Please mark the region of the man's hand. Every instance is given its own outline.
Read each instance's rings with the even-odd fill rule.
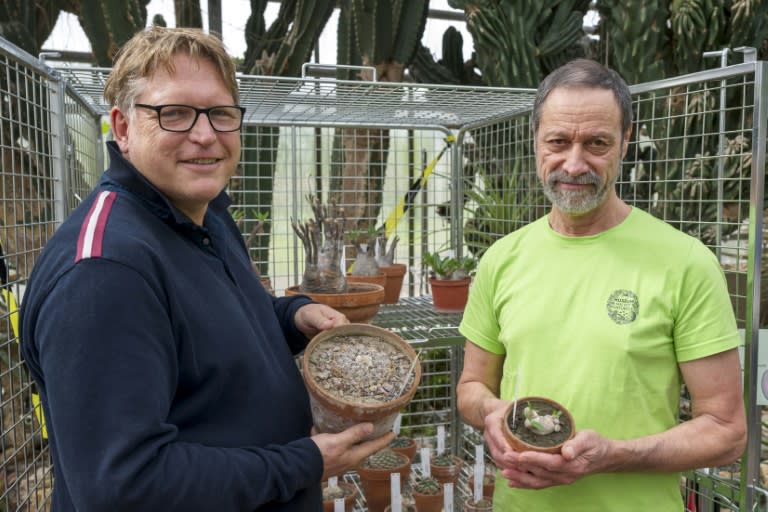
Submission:
[[[338,434],[314,434],[311,439],[316,443],[322,454],[324,466],[323,481],[331,476],[341,475],[350,469],[358,465],[363,459],[387,446],[395,436],[394,432],[389,432],[379,437],[367,441],[363,441],[373,430],[373,425],[369,423],[362,423],[353,426]]]
[[[312,303],[303,306],[298,309],[295,315],[294,320],[296,326],[308,339],[312,339],[315,335],[322,331],[341,325],[348,324],[349,320],[343,314],[328,306],[321,304]]]
[[[508,487],[531,489],[539,489],[572,483],[587,475],[610,470],[611,462],[611,441],[590,430],[578,431],[575,437],[564,444],[560,454],[549,454],[530,451],[516,452],[509,448],[502,458],[504,462],[502,471],[502,475],[509,480]]]

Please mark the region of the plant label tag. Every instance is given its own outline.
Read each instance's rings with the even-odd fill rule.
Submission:
[[[449,482],[444,484],[444,503],[443,510],[450,511],[454,510],[453,495],[453,483]]]
[[[425,447],[420,449],[421,455],[421,459],[422,473],[425,478],[430,476],[430,447]]]

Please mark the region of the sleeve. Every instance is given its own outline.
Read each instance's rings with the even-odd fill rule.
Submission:
[[[500,332],[499,322],[495,315],[496,309],[493,298],[494,282],[494,277],[496,270],[493,265],[493,247],[491,247],[480,260],[476,274],[471,285],[468,300],[459,328],[461,334],[478,346],[492,353],[501,355],[506,353],[505,347],[498,341]]]
[[[296,355],[301,352],[305,348],[309,341],[303,333],[296,327],[294,319],[297,310],[303,306],[314,302],[309,297],[302,295],[295,295],[297,296],[273,298],[273,303],[274,309],[292,354]]]
[[[59,280],[36,313],[31,341],[36,345],[39,364],[44,378],[41,389],[46,404],[51,438],[59,454],[56,478],[62,478],[77,510],[133,511],[138,510],[253,510],[270,501],[288,501],[305,488],[317,485],[321,478],[323,466],[320,450],[309,437],[281,445],[259,446],[213,446],[184,441],[167,417],[176,393],[177,362],[176,347],[162,296],[137,272],[120,264],[101,259],[85,260]]]
[[[682,280],[678,300],[679,308],[676,315],[673,333],[677,360],[682,362],[704,357],[737,347],[742,341],[738,333],[732,304],[730,299],[724,274],[714,254],[699,242],[694,240],[689,255],[689,263],[682,274]]]

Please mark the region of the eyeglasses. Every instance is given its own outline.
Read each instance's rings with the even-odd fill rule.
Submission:
[[[176,104],[158,105],[141,104],[137,102],[136,107],[152,110],[156,112],[159,124],[161,129],[172,132],[186,132],[192,129],[200,114],[205,114],[214,130],[218,132],[233,132],[241,129],[245,108],[240,106],[215,106],[207,108],[197,108],[192,106]]]

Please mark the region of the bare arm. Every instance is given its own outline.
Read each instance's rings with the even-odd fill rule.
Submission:
[[[503,371],[504,356],[494,354],[483,349],[468,340],[465,345],[464,360],[464,367],[457,388],[457,406],[460,414],[467,423],[483,431],[490,455],[501,468],[500,456],[509,448],[504,437],[501,429],[503,414],[509,402],[498,399],[500,383]]]

